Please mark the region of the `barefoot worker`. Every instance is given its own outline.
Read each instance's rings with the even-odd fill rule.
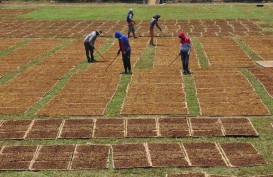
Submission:
[[[153,43],[154,33],[154,26],[156,25],[157,28],[161,31],[162,31],[158,24],[158,21],[160,17],[160,15],[157,15],[153,16],[153,17],[151,21],[149,26],[150,34],[150,45],[154,45],[152,46],[156,45]]]
[[[127,16],[127,20],[126,18],[128,25],[128,38],[130,37],[130,33],[132,33],[134,38],[137,38],[135,34],[135,29],[134,24],[135,26],[135,21],[133,19],[134,14],[133,13],[133,9],[131,8],[128,13]]]

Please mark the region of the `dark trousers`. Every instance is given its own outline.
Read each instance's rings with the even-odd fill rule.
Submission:
[[[85,49],[86,53],[86,57],[88,61],[94,60],[94,54],[93,56],[94,52],[94,48],[87,42],[84,42]],[[91,54],[91,59],[90,57]],[[89,54],[90,52],[90,56]]]
[[[189,63],[189,56],[188,52],[182,52],[181,50],[181,57],[183,69],[185,71],[189,71],[189,67],[188,69]]]
[[[127,72],[131,71],[131,65],[130,60],[131,50],[128,51],[123,54],[122,53],[122,58],[125,72]]]

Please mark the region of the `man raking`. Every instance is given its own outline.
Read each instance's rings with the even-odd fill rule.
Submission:
[[[93,31],[85,37],[84,42],[85,49],[86,55],[86,56],[88,63],[94,62],[96,61],[94,57],[95,42],[97,37],[102,34],[102,31],[98,30],[100,31],[96,30],[98,31]]]

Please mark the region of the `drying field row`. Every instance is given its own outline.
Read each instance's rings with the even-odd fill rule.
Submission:
[[[72,139],[79,138],[77,139],[90,138],[157,138],[176,138],[199,137],[255,137],[259,135],[248,118],[244,118],[185,118],[134,118],[130,119],[118,118],[106,118],[108,119],[100,118],[96,119],[92,118],[85,119],[61,119],[15,120],[8,120],[0,121],[0,139]]]
[[[114,60],[118,49],[119,45],[117,40],[115,40],[110,48],[98,59],[102,62],[97,62],[95,65],[91,64],[89,68],[84,71],[80,71],[72,76],[69,81],[61,92],[43,108],[36,114],[45,116],[52,115],[103,115],[106,107],[109,102],[113,96],[116,90],[120,80],[120,72],[124,71],[121,59],[119,58]],[[135,49],[131,52],[131,62],[132,66],[136,63],[138,59],[141,55],[146,47],[148,39],[140,39],[131,41],[131,47]],[[114,61],[111,67],[110,65],[112,61]],[[105,59],[106,61],[102,60]]]
[[[193,76],[196,86],[197,97],[200,103],[201,115],[215,115],[213,116],[220,115],[270,115],[269,111],[255,91],[249,82],[244,76],[238,69],[199,69],[201,70],[196,70]]]
[[[247,38],[243,38],[242,40],[257,54],[264,60],[273,60],[273,38],[271,37],[265,37],[261,38],[253,37],[249,37]]]
[[[23,19],[7,17],[2,17],[0,20],[0,37],[8,37],[29,38],[48,37],[52,38],[57,37],[82,37],[96,29],[102,29],[104,36],[112,36],[116,30],[127,33],[127,22],[120,20],[118,21],[88,20],[39,20]],[[178,35],[179,31],[184,31],[191,36],[201,37],[216,36],[230,36],[241,35],[245,36],[258,35],[262,36],[265,35],[272,35],[273,31],[264,31],[262,27],[258,24],[256,24],[257,20],[253,19],[233,19],[225,20],[221,19],[217,20],[207,20],[201,19],[199,20],[159,20],[159,25],[162,29],[164,33],[156,33],[157,36],[173,37]],[[146,37],[149,36],[149,26],[150,20],[136,20],[136,32],[138,36]]]
[[[19,48],[5,55],[0,57],[1,68],[0,73],[0,78],[4,76],[4,75],[8,73],[16,70],[16,69],[21,67],[40,57],[41,57],[51,50],[55,48],[63,43],[63,40],[54,39],[50,40],[44,40],[38,39],[40,40],[34,40]],[[6,44],[15,45],[13,44],[7,43]],[[11,39],[12,42],[15,39]],[[5,40],[5,38],[3,42],[7,41]],[[7,45],[5,46],[8,47]]]
[[[273,69],[271,68],[251,68],[253,69],[249,69],[254,76],[260,81],[270,96],[273,98]]]
[[[3,52],[1,51],[9,49],[11,48],[22,42],[24,39],[11,39],[1,38],[0,41],[0,52]]]
[[[126,96],[121,113],[122,114],[188,114],[188,111],[185,98],[185,94],[183,90],[183,82],[180,69],[169,70],[163,69],[146,69],[136,70],[135,68],[132,80],[128,87]]]
[[[200,38],[201,43],[204,51],[208,59],[209,65],[210,67],[225,68],[236,68],[251,67],[255,67],[255,63],[240,47],[232,38],[219,38],[213,37],[215,38]]]
[[[53,55],[50,56],[41,62],[28,68],[28,69],[24,71],[15,78],[4,84],[0,85],[1,95],[0,104],[1,106],[0,113],[6,114],[19,113],[23,113],[28,110],[31,106],[42,98],[56,83],[76,65],[83,60],[84,57],[82,41],[76,41],[71,42],[70,44]],[[30,54],[35,51],[31,50]]]
[[[141,167],[146,168],[151,167],[155,168],[160,167],[246,167],[260,165],[266,165],[267,163],[262,155],[256,150],[252,144],[248,143],[223,143],[207,142],[197,143],[192,142],[188,143],[150,143],[128,144],[97,145],[93,144],[80,144],[58,145],[19,146],[6,146],[0,147],[0,170],[70,170],[91,169],[95,168],[100,169],[107,169],[110,165],[110,156],[112,156],[112,166],[114,169],[133,168]]]
[[[256,67],[255,63],[248,57],[233,39],[226,37],[221,38],[200,38],[203,47],[211,67],[207,69],[201,69],[194,48],[190,55],[190,65],[197,91],[197,96],[201,110],[201,115],[213,116],[254,115],[270,115],[269,111],[256,93],[253,87],[237,68],[242,67]],[[184,77],[181,73],[181,60],[179,56],[179,43],[177,38],[163,38],[157,39],[157,47],[147,46],[149,38],[130,39],[132,51],[131,56],[132,68],[140,60],[152,60],[153,68],[133,68],[132,80],[128,86],[123,104],[121,108],[121,114],[129,115],[134,114],[176,114],[185,115],[189,114],[184,85]],[[85,54],[82,40],[75,40],[65,44],[63,48],[47,56],[46,54],[65,42],[60,39],[43,40],[38,39],[30,41],[24,45],[0,57],[0,62],[3,67],[0,73],[10,73],[21,67],[42,57],[42,60],[19,74],[8,82],[0,85],[0,114],[24,113],[47,94],[57,82],[81,62],[85,60]],[[120,56],[114,61],[118,48],[118,41],[114,39],[111,46],[104,52],[102,57],[98,55],[98,62],[90,64],[89,68],[85,70],[80,70],[70,78],[63,89],[36,114],[45,116],[58,115],[104,115],[107,106],[117,90],[120,79],[119,73],[124,70]],[[271,70],[251,69],[252,72],[259,72],[263,71],[263,75],[258,73],[256,77],[264,84],[266,90],[272,95]],[[97,38],[96,49],[99,50],[106,42],[106,38]],[[150,58],[141,57],[147,49],[153,49],[155,54]],[[14,39],[2,41],[8,41],[4,48],[9,48],[21,41]],[[260,37],[260,41],[267,39]]]

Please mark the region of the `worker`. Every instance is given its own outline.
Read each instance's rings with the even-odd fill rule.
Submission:
[[[86,53],[87,62],[89,63],[94,62],[96,61],[94,57],[94,53],[95,45],[96,38],[102,34],[102,31],[100,30],[95,30],[97,31],[93,31],[85,37],[84,42],[85,49]]]
[[[115,39],[116,37],[119,41],[119,49],[117,53],[117,57],[122,51],[122,57],[124,69],[124,72],[120,73],[123,74],[132,74],[131,68],[130,57],[131,53],[131,49],[128,38],[123,34],[117,31],[115,33]]]
[[[153,42],[154,34],[154,26],[156,25],[157,28],[161,31],[162,31],[158,24],[158,21],[160,17],[160,15],[157,15],[153,16],[153,17],[151,21],[149,26],[150,32],[150,45],[156,46],[155,45]]]
[[[133,9],[131,8],[128,13],[127,16],[127,20],[126,18],[128,25],[128,38],[130,37],[130,33],[132,33],[134,38],[137,38],[135,34],[135,29],[134,24],[135,26],[135,21],[133,19],[134,15],[133,13]]]
[[[182,64],[183,69],[183,73],[184,75],[191,74],[190,70],[189,69],[189,59],[190,51],[192,47],[191,41],[189,36],[188,38],[183,31],[179,33],[178,37],[180,38],[179,43],[180,41],[180,52]]]

